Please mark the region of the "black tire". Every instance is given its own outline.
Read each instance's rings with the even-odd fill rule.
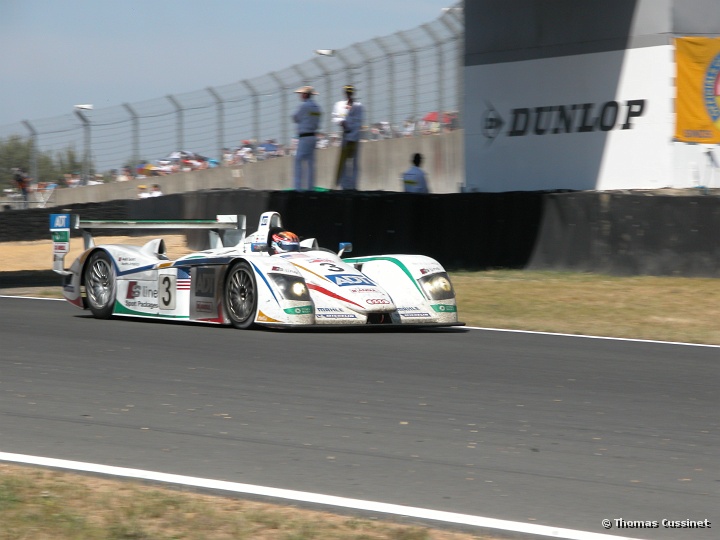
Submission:
[[[116,297],[117,283],[115,270],[110,257],[105,251],[97,251],[91,255],[85,267],[84,278],[87,304],[96,319],[107,319],[112,316]]]
[[[248,329],[254,325],[258,305],[256,280],[252,269],[247,262],[242,261],[232,266],[226,275],[223,293],[223,299],[225,311],[233,326],[239,329]]]

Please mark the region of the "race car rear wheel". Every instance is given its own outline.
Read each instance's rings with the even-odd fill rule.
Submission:
[[[110,258],[108,254],[102,251],[97,251],[91,255],[89,260],[85,268],[85,287],[87,303],[89,308],[95,317],[101,319],[107,319],[112,316],[116,295],[116,278],[115,271]]]
[[[225,311],[233,326],[240,329],[247,329],[253,326],[257,310],[257,288],[254,274],[249,264],[243,261],[238,263],[231,267],[226,276],[224,291],[224,299]]]

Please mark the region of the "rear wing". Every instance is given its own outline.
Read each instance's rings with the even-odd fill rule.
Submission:
[[[53,271],[62,274],[68,274],[64,269],[64,260],[69,250],[70,234],[71,230],[81,230],[86,250],[94,246],[93,231],[101,229],[130,230],[192,230],[203,229],[208,230],[211,249],[240,245],[245,238],[246,230],[246,217],[242,215],[218,215],[215,220],[81,220],[78,214],[50,214],[50,230],[53,241]],[[225,232],[221,237],[220,230]]]

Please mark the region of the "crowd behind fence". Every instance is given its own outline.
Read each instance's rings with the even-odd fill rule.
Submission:
[[[412,29],[319,54],[308,51],[312,59],[279,71],[225,85],[138,102],[103,108],[80,106],[59,117],[23,121],[0,127],[0,140],[17,134],[32,141],[33,153],[62,152],[71,147],[84,160],[82,175],[86,180],[92,172],[104,174],[146,161],[154,162],[178,151],[190,151],[222,163],[223,157],[251,141],[252,146],[271,140],[281,148],[291,148],[294,130],[291,116],[298,104],[295,88],[309,83],[320,93],[316,99],[323,110],[321,129],[326,136],[332,136],[331,112],[334,102],[343,98],[342,85],[353,84],[365,109],[365,138],[370,139],[413,135],[459,127],[462,117],[461,102],[464,26],[462,8],[445,9],[436,20]],[[32,169],[29,174],[37,180],[55,182],[60,179],[40,179]]]

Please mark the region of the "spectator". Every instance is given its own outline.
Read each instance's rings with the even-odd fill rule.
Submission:
[[[147,190],[147,186],[142,184],[137,186],[138,194],[138,199],[142,199],[150,197],[150,193]]]
[[[403,136],[406,137],[411,137],[414,135],[415,129],[415,123],[413,118],[409,117],[404,123],[403,128]]]
[[[24,169],[20,168],[12,169],[13,174],[13,178],[17,186],[20,190],[22,195],[23,203],[23,208],[26,208],[28,204],[29,193],[30,183],[30,179]]]
[[[133,178],[132,173],[130,167],[126,166],[125,166],[117,176],[117,178],[116,178],[118,182],[127,181],[131,180]]]
[[[402,178],[405,192],[410,193],[429,193],[426,174],[421,167],[422,161],[422,155],[416,152],[413,156],[411,161],[413,165],[402,175]]]
[[[341,189],[352,190],[357,189],[357,185],[359,169],[359,150],[360,132],[363,124],[364,110],[362,104],[354,99],[355,89],[353,85],[347,85],[343,87],[346,96],[345,100],[338,101],[333,108],[332,121],[342,129],[342,142],[336,177],[336,183]],[[352,163],[348,172],[348,162]]]
[[[150,197],[156,197],[164,195],[159,184],[154,184],[153,183],[151,192],[147,195]]]
[[[318,93],[310,86],[303,86],[294,91],[299,94],[302,103],[291,119],[297,124],[298,138],[295,160],[294,177],[294,187],[296,191],[313,190],[315,183],[315,149],[317,142],[316,134],[322,114],[320,108],[312,98]]]

